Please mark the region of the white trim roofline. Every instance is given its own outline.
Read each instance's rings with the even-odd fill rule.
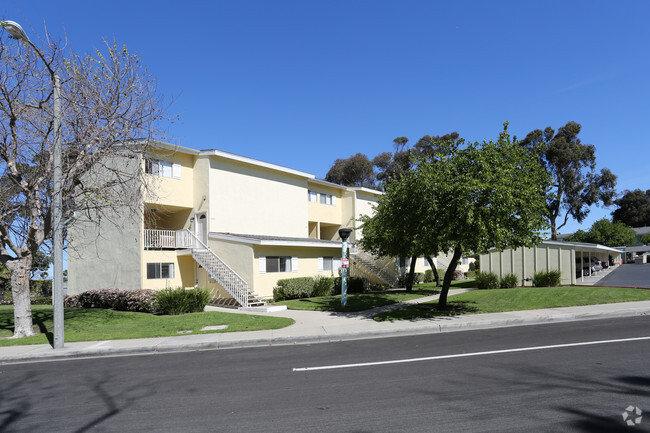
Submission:
[[[296,238],[296,239],[264,237],[258,237],[254,235],[240,235],[236,234],[209,232],[209,238],[211,239],[224,240],[252,245],[273,246],[309,247],[330,248],[341,249],[341,243],[336,241],[328,241],[316,239],[312,240]]]
[[[543,240],[541,244],[552,245],[567,245],[576,247],[577,249],[581,249],[585,251],[608,251],[612,252],[621,253],[622,251],[618,249],[598,244],[577,242],[561,241]]]
[[[266,162],[247,157],[226,152],[214,149],[204,150],[199,152],[200,155],[217,156],[222,158],[245,163],[278,171],[309,179],[315,179],[315,175],[305,172]]]

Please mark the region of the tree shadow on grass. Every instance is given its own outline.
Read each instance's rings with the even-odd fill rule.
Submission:
[[[443,319],[465,314],[470,314],[480,312],[474,301],[454,301],[448,302],[446,310],[438,310],[438,306],[437,302],[423,303],[389,311],[374,316],[374,320],[379,321],[412,320],[432,319],[434,320]]]
[[[404,301],[394,298],[395,291],[381,292],[358,294],[348,294],[347,302],[345,308],[341,304],[341,295],[327,297],[311,298],[305,298],[297,300],[302,304],[311,304],[313,310],[335,313],[358,313],[358,315],[367,316],[366,311],[381,307],[397,304]],[[414,290],[410,293],[417,295],[428,296],[439,294],[439,290],[432,290]],[[373,312],[370,317],[375,314]]]

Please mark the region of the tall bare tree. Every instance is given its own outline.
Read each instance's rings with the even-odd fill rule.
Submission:
[[[140,182],[143,171],[142,159],[149,140],[159,135],[158,127],[165,118],[165,110],[154,79],[140,62],[140,58],[114,43],[106,43],[92,54],[81,55],[47,35],[45,40],[35,43],[10,40],[4,31],[0,37],[0,263],[9,269],[14,303],[15,338],[33,335],[30,299],[29,277],[35,255],[40,248],[50,246],[53,229],[52,215],[53,163],[53,82],[55,73],[60,77],[62,110],[61,132],[63,176],[62,189],[64,221],[77,213],[85,213],[94,220],[119,211],[140,212]]]

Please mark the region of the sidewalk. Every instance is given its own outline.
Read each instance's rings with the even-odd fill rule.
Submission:
[[[113,340],[66,343],[64,348],[55,350],[49,345],[30,345],[7,347],[0,347],[0,363],[39,361],[100,356],[114,356],[138,354],[148,354],[216,349],[331,342],[362,339],[427,334],[456,331],[595,319],[640,316],[650,316],[650,301],[646,301],[521,311],[470,315],[389,322],[376,322],[371,318],[377,313],[410,304],[427,302],[438,297],[430,296],[357,313],[339,313],[287,310],[282,311],[253,313],[247,311],[240,313],[266,315],[293,318],[296,323],[283,329],[245,332],[217,333],[125,340]],[[206,307],[215,311],[240,312],[236,310]],[[451,289],[449,295],[461,293],[467,289]]]

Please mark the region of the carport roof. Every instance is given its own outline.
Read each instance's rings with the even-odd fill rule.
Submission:
[[[577,242],[557,241],[546,240],[541,243],[547,245],[556,245],[573,246],[576,252],[610,253],[614,252],[619,254],[623,252],[621,249],[613,248],[598,244]]]

